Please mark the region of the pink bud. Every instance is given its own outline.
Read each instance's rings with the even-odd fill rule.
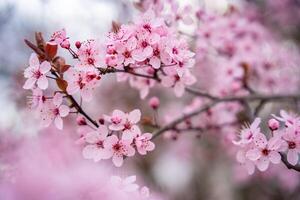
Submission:
[[[76,41],[75,45],[77,49],[78,47],[78,50],[81,46],[81,42],[80,41]]]
[[[157,110],[160,104],[160,100],[156,97],[155,96],[151,98],[150,98],[149,102],[149,106],[153,108],[152,109],[156,110],[156,108]]]
[[[70,47],[70,42],[67,40],[65,40],[60,44],[62,48],[69,49]]]
[[[279,122],[275,119],[271,119],[268,121],[268,125],[270,129],[270,130],[274,131],[278,129],[279,127]]]
[[[103,118],[101,118],[98,120],[101,125],[103,125],[105,121]]]
[[[87,125],[86,120],[83,116],[78,116],[76,120],[78,125],[80,126]]]

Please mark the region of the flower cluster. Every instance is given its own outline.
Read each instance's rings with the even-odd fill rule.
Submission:
[[[155,146],[153,142],[151,142],[152,134],[148,133],[142,133],[137,124],[140,121],[141,115],[140,111],[136,109],[128,113],[118,110],[113,111],[112,115],[104,115],[103,121],[101,119],[102,124],[95,130],[89,127],[84,131],[82,138],[85,144],[83,151],[83,156],[88,159],[92,159],[96,162],[103,159],[107,159],[111,158],[115,166],[120,167],[123,163],[123,158],[134,156],[136,151],[142,155],[146,155],[148,151],[154,150]]]
[[[240,133],[240,137],[238,141],[233,141],[235,145],[239,146],[239,150],[237,153],[237,158],[238,162],[244,165],[247,169],[249,174],[254,173],[255,165],[260,171],[264,171],[268,169],[270,162],[274,164],[280,163],[282,154],[285,152],[287,153],[287,160],[291,165],[295,165],[298,163],[298,159],[300,151],[300,118],[281,110],[281,116],[279,117],[276,116],[268,122],[269,129],[271,130],[271,138],[267,139],[266,135],[262,132],[259,126],[261,122],[260,118],[256,118],[252,124],[248,127],[244,128]],[[279,121],[284,122],[284,127],[280,129],[280,125]]]
[[[32,109],[36,109],[41,115],[41,121],[43,126],[48,127],[53,121],[58,129],[63,129],[63,124],[62,117],[66,117],[69,113],[70,110],[69,107],[63,104],[63,96],[60,92],[55,93],[53,97],[47,97],[43,94],[43,90],[48,89],[48,83],[47,74],[50,73],[51,66],[49,62],[45,61],[44,60],[41,64],[38,57],[34,52],[29,59],[29,67],[25,69],[24,74],[25,77],[28,78],[23,87],[25,89],[32,89],[32,96],[28,99],[30,99],[29,105],[30,104]]]
[[[174,87],[174,89],[176,96],[182,96],[185,87],[193,84],[196,80],[190,71],[194,64],[193,53],[188,48],[186,41],[177,38],[175,33],[166,25],[162,18],[157,18],[153,10],[148,10],[144,15],[134,20],[134,24],[128,25],[123,25],[113,32],[108,35],[106,55],[105,61],[108,67],[140,74],[144,75],[146,77],[140,77],[121,74],[118,78],[118,80],[125,80],[129,79],[130,85],[140,90],[141,98],[145,98],[148,94],[149,88],[153,87],[155,82],[152,79],[162,80],[162,85],[166,87]]]
[[[247,92],[248,87],[253,88],[258,92],[269,93],[291,93],[297,91],[298,78],[294,75],[299,73],[298,65],[300,63],[298,50],[291,45],[287,45],[276,37],[258,21],[251,19],[235,11],[221,15],[200,10],[197,16],[202,23],[197,32],[197,69],[205,75],[199,77],[199,83],[212,94],[220,96],[231,95],[235,95]],[[281,84],[284,82],[289,84]]]

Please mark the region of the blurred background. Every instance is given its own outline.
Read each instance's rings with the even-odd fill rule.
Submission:
[[[54,31],[65,28],[72,41],[81,41],[91,38],[103,38],[110,29],[112,20],[124,23],[130,21],[137,12],[132,3],[138,1],[121,0],[0,0],[0,42],[1,46],[0,57],[0,173],[0,179],[9,175],[11,161],[4,154],[11,152],[18,148],[19,140],[28,140],[39,141],[41,137],[52,138],[54,148],[57,138],[69,138],[67,146],[78,138],[74,118],[70,117],[67,121],[66,130],[59,132],[53,126],[44,131],[37,124],[38,120],[36,116],[28,110],[26,101],[27,91],[23,90],[22,86],[24,82],[23,71],[27,64],[31,50],[25,46],[23,39],[34,40],[34,31],[41,31],[45,38],[49,38]],[[112,169],[117,173],[126,174],[137,173],[140,180],[163,198],[174,200],[184,199],[189,200],[204,199],[211,200],[256,199],[260,200],[269,199],[287,200],[300,199],[300,178],[298,174],[288,170],[283,170],[284,166],[277,166],[265,173],[260,173],[250,176],[239,166],[235,164],[235,160],[230,153],[224,153],[222,146],[212,138],[205,137],[195,141],[195,134],[189,134],[179,140],[160,140],[156,141],[157,149],[145,157],[137,156],[133,159],[127,159],[125,167],[121,169]],[[298,49],[300,38],[300,0],[253,0],[249,1],[235,0],[179,0],[180,5],[190,4],[194,7],[202,7],[222,13],[229,9],[230,4],[243,7],[242,11],[250,18],[255,19],[278,37],[288,40],[290,48]],[[141,108],[144,118],[153,117],[153,112],[148,106],[146,101],[140,100],[138,92],[132,89],[126,84],[117,84],[114,77],[108,77],[102,84],[98,91],[94,100],[84,108],[96,118],[105,113],[110,113],[113,109],[117,108],[129,111],[135,108]],[[171,91],[162,90],[166,92],[161,97],[163,112],[167,112],[171,108],[179,108],[184,104],[175,99]],[[64,159],[69,156],[80,157],[80,152],[77,147],[69,147],[78,149],[68,154],[64,148],[60,153]],[[161,94],[161,89],[154,89],[150,96]],[[187,27],[182,27],[185,32],[194,32]],[[35,164],[40,165],[39,160]],[[98,165],[94,162],[93,167]],[[188,97],[186,101],[191,101]]]

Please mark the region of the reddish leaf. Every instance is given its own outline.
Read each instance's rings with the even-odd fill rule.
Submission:
[[[48,57],[48,58],[52,60],[55,56],[57,53],[58,46],[56,45],[54,45],[47,43],[45,49],[46,54]]]
[[[60,78],[56,79],[56,82],[58,86],[61,90],[65,92],[68,85],[68,83],[64,80]]]

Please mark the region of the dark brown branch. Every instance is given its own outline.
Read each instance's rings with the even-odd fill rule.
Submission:
[[[112,68],[97,68],[100,72],[100,73],[104,75],[104,74],[111,73],[127,73],[132,75],[141,77],[155,80],[160,81],[157,77],[144,74],[140,74],[130,70],[123,70]]]
[[[291,165],[287,160],[287,156],[282,153],[280,153],[282,162],[285,164],[288,169],[292,169],[296,171],[300,172],[300,165],[299,164],[294,166],[295,165]]]

